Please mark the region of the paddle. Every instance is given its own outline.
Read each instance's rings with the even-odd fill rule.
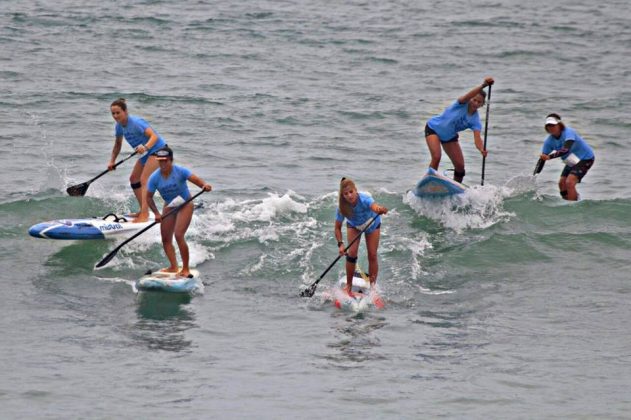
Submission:
[[[96,268],[100,268],[109,263],[121,248],[128,243],[160,222],[161,221],[155,221],[123,242],[102,259],[99,263],[96,264]],[[178,212],[182,207],[196,198],[205,192],[205,190],[203,190],[198,193],[185,201],[180,205],[162,217],[162,219],[166,218]]]
[[[484,142],[483,149],[486,150],[487,144],[488,125],[490,108],[491,98],[491,91],[492,85],[488,85],[488,95],[486,111],[485,129],[484,136]],[[484,185],[485,173],[485,164],[486,156],[483,156],[482,168],[481,175],[481,185]]]
[[[540,158],[539,159],[534,170],[533,175],[534,176],[540,173],[542,170],[545,164],[545,160],[544,160]]]
[[[71,196],[84,196],[90,184],[97,179],[109,172],[110,172],[110,169],[107,169],[95,177],[88,181],[81,184],[76,185],[68,187],[66,191]],[[115,168],[119,165],[132,157],[138,153],[134,152],[117,163],[112,167]]]
[[[317,280],[306,289],[300,293],[300,297],[311,297],[314,295],[317,285],[320,281],[348,250],[361,236],[372,224],[376,219],[380,215],[375,215],[369,222],[365,228],[352,240],[344,250],[344,254],[338,255],[338,256],[321,275]]]

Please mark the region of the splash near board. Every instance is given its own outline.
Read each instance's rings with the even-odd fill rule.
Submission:
[[[345,291],[347,282],[345,274],[339,280],[333,293],[334,306],[340,309],[358,312],[364,311],[373,306],[379,309],[383,309],[384,305],[382,298],[378,294],[376,290],[371,290],[369,278],[366,275],[356,270],[353,277],[352,292],[354,296],[351,296]]]
[[[174,293],[188,293],[190,294],[203,292],[203,284],[200,280],[200,274],[197,270],[191,269],[191,277],[178,277],[176,273],[170,273],[158,271],[154,272],[149,271],[135,283],[135,290],[139,292],[145,292],[150,291]]]
[[[463,193],[465,192],[466,188],[464,185],[442,175],[432,168],[428,168],[426,175],[418,182],[413,192],[417,197],[424,198],[441,198]]]
[[[32,237],[39,238],[63,240],[92,240],[123,236],[136,232],[148,226],[155,221],[154,215],[150,211],[149,218],[146,222],[137,223],[133,223],[133,217],[129,215],[117,216],[114,212],[102,217],[98,217],[79,219],[63,219],[55,220],[39,223],[30,227],[28,232]]]

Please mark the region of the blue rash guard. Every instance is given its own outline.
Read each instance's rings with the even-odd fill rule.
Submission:
[[[457,100],[445,109],[441,115],[435,116],[430,119],[427,124],[438,136],[442,143],[454,140],[458,138],[458,132],[463,131],[468,128],[474,131],[480,131],[482,126],[478,112],[476,111],[472,114],[468,114],[468,103],[462,104]]]
[[[370,206],[374,203],[374,199],[366,193],[362,192],[358,192],[358,198],[357,202],[353,208],[353,216],[347,220],[347,226],[361,230],[367,226],[362,226],[375,216],[378,214],[371,210]],[[381,222],[381,218],[379,215],[374,222],[366,229],[365,233],[370,233],[380,227]],[[341,213],[339,207],[336,210],[336,221],[343,222],[346,217]]]
[[[187,184],[187,180],[193,174],[189,169],[173,164],[171,174],[165,179],[161,174],[160,168],[152,173],[148,180],[147,191],[153,194],[156,190],[159,192],[166,204],[168,204],[174,199],[179,196],[186,200],[191,197]]]
[[[143,119],[139,117],[131,115],[128,115],[127,125],[125,126],[115,122],[115,138],[124,137],[130,146],[135,149],[138,145],[143,145],[149,140],[145,134],[145,130],[151,126]],[[165,141],[154,129],[153,131],[158,137],[157,141],[151,149],[144,156],[140,158],[141,163],[144,165],[151,154],[163,147],[167,145]]]
[[[563,149],[566,141],[573,141],[571,148],[565,153],[560,156],[565,163],[569,166],[574,166],[574,164],[570,164],[572,159],[567,159],[573,154],[580,160],[591,160],[595,157],[592,149],[576,131],[566,125],[558,139],[551,135],[550,135],[544,140],[544,144],[542,148],[542,153],[548,155],[554,151]]]

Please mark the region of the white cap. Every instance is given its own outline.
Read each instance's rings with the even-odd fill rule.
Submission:
[[[553,117],[547,117],[545,121],[545,125],[555,125],[559,124],[560,121],[557,118]]]

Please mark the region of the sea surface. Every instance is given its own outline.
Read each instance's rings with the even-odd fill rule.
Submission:
[[[0,364],[0,418],[315,418],[627,418],[631,417],[631,282],[629,267],[631,240],[631,188],[628,183],[631,95],[631,5],[627,0],[493,1],[192,1],[2,0],[0,10]],[[91,184],[85,197],[68,197],[66,187],[89,180],[106,168],[114,141],[109,104],[120,96],[127,99],[131,113],[147,119],[175,150],[175,159],[214,186],[202,197],[187,236],[194,266],[202,273],[205,293],[191,297],[134,294],[132,285],[146,270],[166,266],[157,227],[125,245],[111,263],[97,271],[94,264],[123,241],[55,241],[28,237],[28,227],[44,220],[97,216],[136,210],[128,179],[133,159]],[[338,310],[325,298],[343,271],[342,261],[324,276],[312,299],[298,296],[337,258],[333,227],[339,181],[345,175],[390,210],[381,227],[379,286],[386,308],[357,313]],[[495,77],[490,99],[484,187],[480,186],[482,161],[468,131],[461,135],[470,189],[456,200],[422,201],[409,192],[427,169],[429,158],[423,135],[424,122],[488,76]],[[557,193],[561,162],[549,161],[540,175],[532,175],[545,134],[542,123],[549,112],[557,112],[594,147],[597,162],[579,186],[580,202],[565,203]],[[359,261],[367,271],[365,247],[362,243]],[[452,167],[444,156],[441,171]],[[132,152],[125,143],[120,158]]]

